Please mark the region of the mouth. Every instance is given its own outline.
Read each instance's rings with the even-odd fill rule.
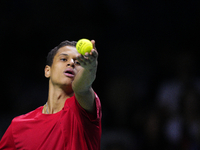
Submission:
[[[64,71],[64,75],[70,78],[74,78],[75,74],[74,70],[69,68]]]

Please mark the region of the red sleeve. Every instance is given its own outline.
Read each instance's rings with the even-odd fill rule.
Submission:
[[[6,131],[2,138],[0,142],[0,150],[16,150],[13,138],[12,131],[12,122],[11,124]]]

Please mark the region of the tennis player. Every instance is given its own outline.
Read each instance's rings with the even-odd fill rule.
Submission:
[[[62,42],[48,53],[47,59],[47,63],[45,67],[45,77],[49,79],[49,86],[48,99],[45,105],[38,108],[26,114],[14,118],[0,141],[0,150],[100,150],[101,126],[101,106],[99,98],[92,88],[92,84],[96,77],[98,52],[95,47],[95,42],[93,39],[92,41],[94,49],[92,49],[90,53],[86,53],[84,56],[78,53],[76,47],[76,41],[66,41]]]

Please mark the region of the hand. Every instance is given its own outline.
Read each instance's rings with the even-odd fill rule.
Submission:
[[[81,66],[87,70],[92,70],[97,68],[97,63],[98,53],[95,46],[95,42],[96,41],[92,40],[91,41],[93,45],[93,48],[90,53],[86,52],[84,56],[80,54],[81,55],[78,55],[77,59],[81,65]]]

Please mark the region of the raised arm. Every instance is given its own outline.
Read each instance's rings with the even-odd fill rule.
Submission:
[[[93,113],[95,110],[95,96],[94,92],[92,88],[92,84],[96,78],[97,64],[98,53],[95,47],[95,42],[96,41],[92,40],[93,46],[94,47],[91,51],[90,53],[86,53],[83,57],[83,55],[79,55],[77,58],[82,67],[80,71],[77,74],[72,84],[72,87],[78,102],[85,110],[91,113]]]

